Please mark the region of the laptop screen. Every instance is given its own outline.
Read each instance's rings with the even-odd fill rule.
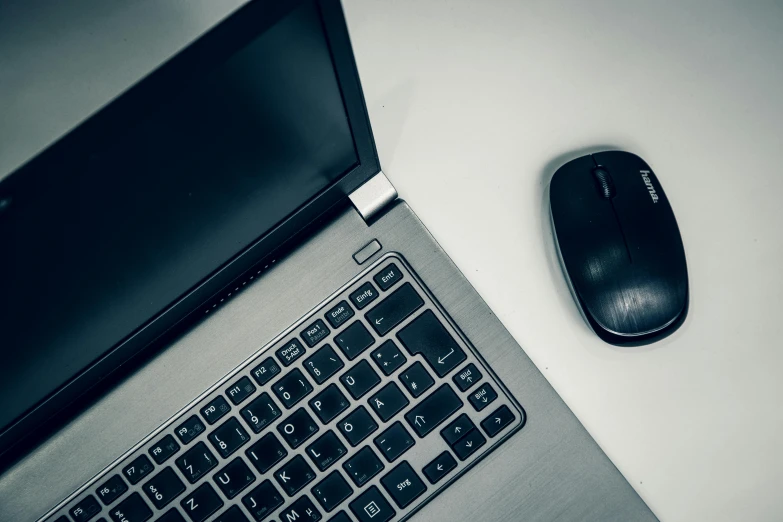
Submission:
[[[188,79],[148,109],[133,116],[120,130],[104,138],[83,162],[72,168],[50,167],[37,184],[19,184],[0,219],[2,309],[0,327],[3,363],[0,367],[0,430],[109,350],[355,166],[359,161],[318,6],[306,1],[221,63]]]

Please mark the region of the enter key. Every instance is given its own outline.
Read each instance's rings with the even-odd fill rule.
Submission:
[[[467,356],[431,310],[427,310],[400,331],[396,336],[411,355],[421,354],[439,377],[445,376],[461,363],[466,360]]]

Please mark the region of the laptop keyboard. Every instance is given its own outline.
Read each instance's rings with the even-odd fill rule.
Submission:
[[[186,408],[60,505],[44,520],[58,522],[206,522],[317,522],[385,522],[407,518],[525,423],[525,414],[473,349],[465,342],[401,257],[388,254],[283,335],[210,389],[193,406]]]

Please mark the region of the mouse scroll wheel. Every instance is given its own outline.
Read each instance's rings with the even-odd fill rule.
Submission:
[[[600,196],[606,199],[614,198],[616,194],[616,190],[611,176],[608,171],[600,167],[593,170],[592,173]]]

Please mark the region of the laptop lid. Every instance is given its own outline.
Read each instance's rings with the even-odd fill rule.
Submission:
[[[0,373],[0,456],[7,458],[17,441],[57,424],[50,421],[97,384],[114,380],[116,370],[165,335],[205,315],[211,301],[246,271],[270,264],[282,249],[309,230],[331,210],[347,202],[347,195],[380,170],[343,15],[338,0],[256,1],[246,5],[35,158],[0,182]]]

